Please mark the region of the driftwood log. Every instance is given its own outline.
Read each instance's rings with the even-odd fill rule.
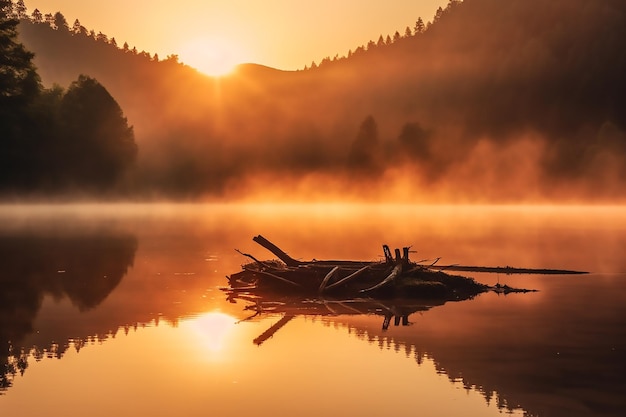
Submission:
[[[278,260],[261,261],[249,254],[238,252],[254,261],[243,266],[243,270],[228,277],[231,290],[280,291],[303,295],[330,296],[353,296],[364,295],[377,298],[392,297],[425,298],[435,298],[449,300],[471,297],[485,291],[510,292],[527,292],[531,290],[517,289],[502,285],[490,286],[479,283],[470,278],[448,274],[443,270],[460,270],[484,272],[521,273],[582,273],[576,271],[554,270],[537,270],[506,267],[468,267],[453,265],[434,267],[439,259],[427,264],[409,260],[410,246],[392,251],[387,245],[383,245],[384,260],[377,261],[327,260],[304,261],[293,258],[280,248],[259,234],[253,240],[276,256]]]

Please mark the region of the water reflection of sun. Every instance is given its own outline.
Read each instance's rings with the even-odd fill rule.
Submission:
[[[185,322],[184,326],[190,329],[197,339],[198,346],[201,350],[215,354],[221,353],[227,345],[226,340],[229,334],[237,322],[234,318],[226,314],[217,311],[213,311],[199,316],[189,321]]]

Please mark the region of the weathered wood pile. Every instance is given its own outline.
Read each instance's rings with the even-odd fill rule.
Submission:
[[[393,256],[388,245],[383,245],[384,260],[371,262],[338,260],[339,261],[300,261],[293,258],[261,235],[252,238],[255,242],[272,252],[279,260],[260,261],[250,254],[241,253],[254,261],[243,266],[243,270],[228,277],[230,288],[234,290],[253,290],[257,292],[265,290],[276,291],[305,295],[353,297],[362,296],[377,298],[434,298],[448,300],[465,299],[496,288],[476,282],[474,279],[449,274],[434,268],[434,264],[423,264],[414,262],[409,259],[410,248],[396,249]],[[498,292],[512,292],[529,291],[500,287]]]

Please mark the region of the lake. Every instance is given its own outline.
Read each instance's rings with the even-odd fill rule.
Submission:
[[[411,415],[430,416],[624,416],[626,404],[626,210],[619,206],[438,206],[329,204],[303,205],[84,204],[80,205],[5,205],[0,207],[0,403],[1,415],[39,416],[53,412],[69,416],[243,416]],[[260,233],[297,258],[379,260],[383,256],[382,243],[394,248],[412,245],[412,259],[443,264],[570,269],[591,272],[586,275],[528,275],[472,274],[477,281],[539,290],[531,293],[509,294],[484,293],[470,300],[454,302],[316,300],[296,312],[284,313],[290,301],[276,298],[273,308],[260,308],[253,302],[225,294],[226,278],[249,261],[234,249],[268,260],[275,257],[251,240]]]

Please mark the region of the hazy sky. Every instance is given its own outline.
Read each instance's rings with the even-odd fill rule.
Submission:
[[[437,7],[447,5],[447,0],[310,0],[186,0],[170,1],[136,0],[79,1],[75,0],[25,0],[29,15],[36,8],[45,14],[60,11],[71,26],[76,18],[89,30],[101,31],[110,37],[115,37],[120,47],[125,41],[139,50],[156,53],[162,58],[170,54],[178,54],[182,62],[208,71],[220,62],[232,63],[253,62],[287,70],[300,69],[314,61],[318,62],[326,56],[343,55],[370,40],[377,40],[379,35],[393,34],[396,30],[402,33],[407,26],[413,27],[420,15],[425,21],[431,21]]]

